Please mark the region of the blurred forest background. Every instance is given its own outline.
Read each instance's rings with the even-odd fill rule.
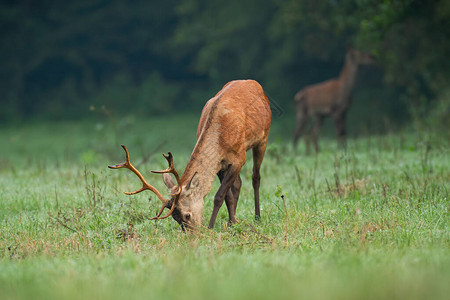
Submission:
[[[289,114],[293,109],[293,94],[304,86],[337,76],[342,66],[347,45],[373,53],[378,64],[360,70],[352,115],[375,124],[387,119],[393,124],[402,124],[415,115],[427,114],[439,103],[450,98],[449,80],[450,74],[450,1],[444,0],[230,0],[152,0],[91,0],[61,1],[3,0],[0,5],[1,59],[0,79],[0,124],[13,123],[28,120],[52,120],[81,119],[95,116],[99,111],[103,114],[146,116],[190,112],[199,113],[205,102],[230,80],[252,78],[260,82],[273,102]],[[449,113],[447,104],[442,114]]]

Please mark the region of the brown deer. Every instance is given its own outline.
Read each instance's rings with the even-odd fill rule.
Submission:
[[[373,57],[370,54],[348,47],[343,68],[338,78],[332,79],[306,87],[296,93],[294,97],[297,111],[296,116],[296,127],[294,137],[294,150],[296,147],[297,143],[307,124],[308,118],[315,117],[315,122],[311,131],[311,135],[315,146],[316,154],[319,150],[317,137],[325,116],[329,116],[333,119],[337,133],[338,141],[341,145],[345,145],[345,136],[346,132],[345,117],[351,103],[351,96],[355,83],[357,71],[359,65],[368,65],[374,63]],[[307,152],[309,152],[309,140],[307,143]]]
[[[137,191],[129,194],[134,194],[147,189],[153,191],[162,202],[162,207],[156,217],[151,219],[164,219],[171,215],[181,226],[183,230],[196,228],[200,226],[202,221],[203,199],[210,192],[214,176],[218,176],[221,184],[214,198],[214,206],[208,228],[213,228],[220,208],[225,200],[228,210],[230,225],[236,223],[235,214],[241,186],[240,171],[246,160],[246,151],[252,148],[253,156],[253,170],[252,183],[254,191],[255,209],[255,219],[260,217],[259,197],[260,177],[260,168],[265,152],[271,121],[271,113],[269,101],[261,86],[255,80],[237,80],[228,83],[211,99],[207,102],[202,111],[197,132],[197,142],[183,174],[180,178],[173,164],[173,157],[170,152],[166,157],[170,167],[164,171],[152,171],[163,174],[163,181],[170,191],[171,199],[166,200],[157,189],[150,185],[136,168],[131,164],[127,148],[122,145],[126,153],[126,162],[118,165],[108,167],[113,168],[128,168],[138,176],[143,183],[143,187]],[[164,208],[170,209],[168,214],[161,217]],[[175,184],[168,173],[172,173],[176,180]]]

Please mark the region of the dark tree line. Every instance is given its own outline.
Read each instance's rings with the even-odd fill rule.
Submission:
[[[147,115],[196,110],[228,80],[243,78],[253,78],[261,82],[268,93],[281,105],[289,108],[294,92],[306,85],[336,76],[341,68],[346,46],[350,45],[373,53],[379,62],[374,70],[362,73],[360,91],[366,100],[377,98],[379,109],[387,115],[406,115],[408,104],[431,103],[446,92],[450,71],[450,2],[443,0],[354,0],[301,0],[242,0],[130,1],[113,0],[43,1],[2,1],[0,5],[0,29],[2,40],[0,48],[1,69],[0,74],[1,101],[0,120],[5,121],[34,117],[63,118],[78,118],[86,116],[90,109],[104,106],[110,110]]]

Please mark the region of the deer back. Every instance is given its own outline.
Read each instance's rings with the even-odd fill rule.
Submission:
[[[212,98],[206,103],[202,111],[197,132],[197,143],[192,153],[191,158],[182,177],[182,181],[187,181],[196,171],[208,169],[215,175],[219,170],[225,168],[229,164],[237,163],[241,164],[245,163],[245,152],[260,143],[266,143],[270,128],[271,114],[269,101],[261,86],[255,80],[236,80],[228,83]]]
[[[226,156],[227,152],[236,153],[244,153],[249,149],[261,142],[267,140],[271,119],[271,114],[269,101],[262,88],[255,80],[240,80],[230,82],[214,97],[208,101],[203,110],[197,133],[198,144],[202,144],[211,141],[215,141],[222,156]]]

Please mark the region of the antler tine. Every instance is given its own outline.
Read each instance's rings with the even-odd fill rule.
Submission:
[[[175,206],[175,200],[172,204],[171,208],[168,214],[162,217],[159,216],[162,214],[162,213],[165,207],[165,206],[162,207],[157,215],[157,216],[150,218],[150,220],[157,220],[164,219],[168,217],[173,213]]]
[[[174,175],[177,182],[178,190],[176,193],[169,195],[175,196],[179,195],[181,192],[181,183],[180,178],[177,171],[175,170],[173,162],[173,156],[171,152],[168,152],[168,156],[163,153],[163,155],[166,159],[167,160],[169,165],[167,169],[158,171],[151,171],[151,172],[159,174],[167,173],[171,173]]]
[[[124,163],[108,166],[108,168],[114,169],[123,168],[123,167],[127,168],[131,165],[129,156],[129,152],[127,148],[122,143],[121,147],[125,150],[126,156],[126,162]]]
[[[123,163],[115,165],[109,166],[108,167],[112,169],[126,168],[130,170],[138,176],[138,177],[141,181],[143,185],[142,186],[139,190],[132,192],[124,192],[125,194],[130,195],[136,194],[145,190],[150,190],[155,193],[158,198],[163,202],[163,207],[166,207],[165,206],[168,202],[156,188],[151,185],[145,180],[143,176],[131,163],[128,149],[123,145],[121,145],[124,150],[125,150],[126,156],[126,161]]]

